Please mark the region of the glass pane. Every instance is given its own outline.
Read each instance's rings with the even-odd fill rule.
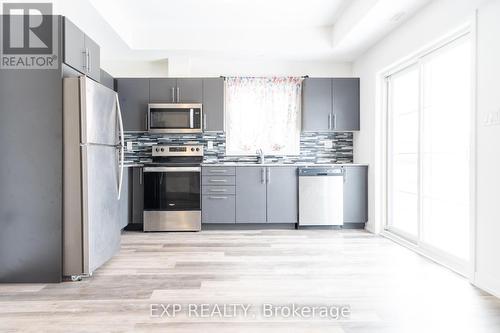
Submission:
[[[169,210],[173,211],[180,210],[199,210],[201,205],[200,194],[200,176],[199,172],[177,172],[173,173],[163,172],[146,172],[144,175],[144,182],[145,186],[144,195],[144,210]]]
[[[389,212],[389,226],[413,238],[417,237],[418,233],[418,144],[419,136],[418,132],[419,116],[419,73],[416,65],[392,76],[390,80],[389,103],[390,107],[389,160],[390,170],[389,191],[390,195]]]
[[[151,128],[162,128],[169,129],[167,128],[181,129],[185,129],[190,128],[190,114],[189,110],[183,109],[176,110],[174,109],[167,111],[163,109],[158,110],[154,109],[151,109],[150,118],[151,116]]]
[[[471,85],[471,50],[470,39],[466,36],[429,56],[423,63],[423,128],[422,155],[423,241],[462,259],[467,259],[469,255],[469,164]]]

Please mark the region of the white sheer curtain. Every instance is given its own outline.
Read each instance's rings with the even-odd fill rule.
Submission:
[[[226,155],[254,155],[257,149],[262,149],[265,154],[280,155],[299,155],[300,147],[301,111],[301,92],[302,78],[294,77],[278,77],[262,78],[240,77],[228,77],[226,81]]]

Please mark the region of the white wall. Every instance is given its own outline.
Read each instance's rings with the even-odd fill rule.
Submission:
[[[327,77],[332,76],[341,77],[352,76],[352,70],[351,63],[344,63],[317,61],[295,61],[260,59],[245,60],[237,59],[229,59],[213,57],[176,57],[157,61],[133,60],[116,60],[101,59],[102,67],[115,77],[164,77],[168,76],[173,77],[208,77],[229,76],[297,76],[308,75],[314,77]]]
[[[350,63],[342,63],[318,61],[295,61],[259,59],[238,60],[234,59],[194,58],[190,59],[190,75],[194,76],[270,76],[274,75],[281,76],[297,76],[308,75],[313,77],[344,76],[352,76],[352,68]]]
[[[353,74],[361,78],[361,131],[354,135],[355,162],[370,164],[369,183],[369,222],[366,228],[377,233],[382,225],[382,207],[384,200],[381,192],[382,168],[381,153],[382,145],[381,136],[382,132],[380,72],[386,68],[430,45],[472,20],[478,8],[479,37],[478,56],[478,114],[479,120],[487,112],[499,110],[500,104],[500,55],[498,35],[500,34],[500,9],[499,0],[436,0],[421,10],[416,15],[393,32],[353,63]],[[495,211],[500,195],[500,150],[498,146],[500,139],[500,130],[499,126],[487,127],[478,122],[477,177],[477,285],[500,296],[500,261],[497,256],[500,251],[500,211]]]
[[[101,67],[114,77],[166,77],[169,73],[168,61],[166,60],[149,61],[137,60],[124,60],[116,61],[118,60],[101,59]]]

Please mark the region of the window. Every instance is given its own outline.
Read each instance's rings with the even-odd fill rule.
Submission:
[[[466,34],[422,57],[404,69],[387,76],[388,148],[388,214],[387,229],[414,242],[418,247],[430,249],[458,262],[466,263],[469,258],[469,232],[470,146],[472,79],[471,61],[472,48],[470,36]]]
[[[300,151],[301,107],[301,91],[302,79],[293,77],[253,78],[234,77],[226,79],[226,155],[254,155],[257,149],[262,149],[265,154],[274,155],[299,155]]]

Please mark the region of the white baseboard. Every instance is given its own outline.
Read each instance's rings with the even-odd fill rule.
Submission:
[[[500,279],[487,274],[482,274],[478,272],[476,272],[475,276],[475,280],[473,283],[475,286],[493,295],[498,298],[500,298]]]
[[[369,223],[366,223],[365,226],[365,230],[371,233],[376,234],[375,228],[373,224]]]

